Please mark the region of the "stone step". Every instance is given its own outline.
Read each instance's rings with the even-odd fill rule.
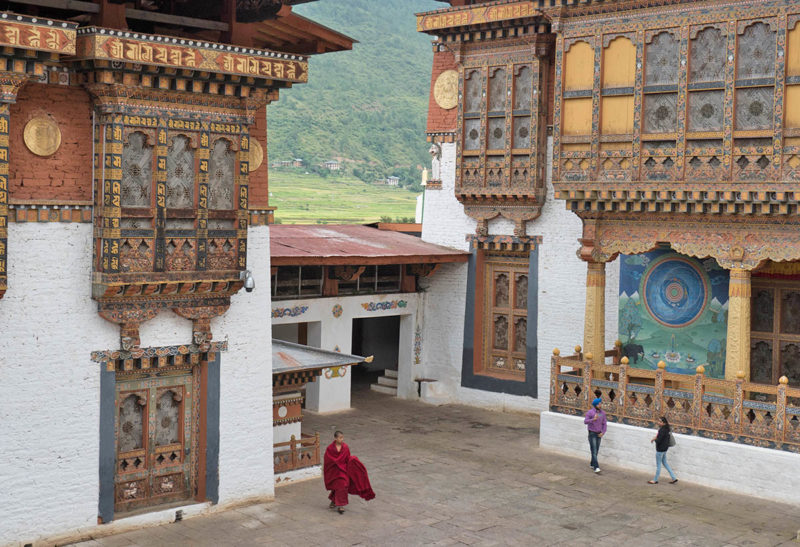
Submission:
[[[397,378],[390,377],[384,376],[378,377],[378,384],[390,387],[397,388],[398,384]]]
[[[382,393],[389,395],[396,396],[397,394],[397,389],[395,388],[378,384],[371,384],[370,389],[377,392]]]
[[[398,378],[398,371],[396,370],[387,369],[385,370],[384,371],[384,376],[390,378]]]

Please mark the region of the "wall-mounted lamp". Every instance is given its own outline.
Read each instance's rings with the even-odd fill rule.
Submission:
[[[247,293],[254,291],[255,286],[255,282],[250,270],[244,270],[240,272],[240,280],[244,280],[244,287]]]

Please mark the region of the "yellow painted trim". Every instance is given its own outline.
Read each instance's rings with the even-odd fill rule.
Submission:
[[[565,99],[563,104],[562,125],[564,135],[590,135],[592,131],[592,98],[577,98],[575,99]]]
[[[611,41],[609,45],[603,52],[602,84],[604,88],[611,87],[630,87],[634,86],[635,80],[636,48],[629,38],[623,37],[618,37]]]
[[[564,57],[564,90],[568,91],[573,90],[583,90],[592,89],[593,85],[594,63],[594,55],[592,46],[585,41],[579,41],[571,45],[569,50]]]
[[[785,113],[785,127],[790,127],[795,128],[800,127],[800,85],[794,85],[790,86],[786,86]],[[795,29],[800,28],[799,24]]]
[[[786,60],[786,75],[800,75],[800,25],[796,25],[795,28],[788,32],[786,38],[786,47],[787,51]]]
[[[610,96],[602,98],[601,107],[601,133],[617,135],[620,134],[633,134],[634,98],[631,94],[630,96]]]
[[[591,151],[591,145],[588,143],[575,143],[573,144],[561,144],[562,151],[567,152]]]

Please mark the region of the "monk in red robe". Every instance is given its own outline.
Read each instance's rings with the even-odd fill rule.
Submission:
[[[345,512],[344,508],[348,503],[348,493],[361,496],[365,500],[372,500],[375,496],[371,487],[366,469],[357,457],[352,457],[341,430],[334,433],[334,442],[329,445],[325,452],[323,469],[325,488],[330,491],[329,497],[331,509],[336,508],[340,514]]]
[[[348,465],[350,458],[350,453],[349,448],[344,441],[344,437],[342,431],[336,431],[334,435],[334,441],[327,448],[325,452],[323,470],[324,476],[325,488],[330,491],[329,497],[330,501],[330,509],[337,508],[339,513],[344,513],[344,508],[348,503],[348,490],[349,486]]]

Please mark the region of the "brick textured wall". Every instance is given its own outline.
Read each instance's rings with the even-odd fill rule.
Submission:
[[[77,87],[28,83],[20,92],[16,103],[10,106],[10,171],[9,190],[11,199],[31,200],[90,201],[92,182],[92,122],[90,100],[87,91]],[[46,157],[37,156],[28,150],[23,141],[24,127],[30,119],[40,115],[49,116],[56,121],[61,131],[61,146],[52,156]]]
[[[447,110],[442,109],[435,101],[433,91],[436,80],[440,74],[446,70],[456,70],[456,65],[454,55],[449,51],[434,52],[429,102],[429,109],[427,125],[427,132],[446,132],[455,131],[457,127],[457,107]]]
[[[267,135],[267,112],[265,106],[260,109],[256,114],[256,120],[255,125],[251,127],[250,132],[251,138],[258,141],[261,145],[264,152],[264,157],[261,166],[256,170],[251,172],[249,180],[249,190],[250,206],[254,208],[269,206],[268,175],[268,158]]]

